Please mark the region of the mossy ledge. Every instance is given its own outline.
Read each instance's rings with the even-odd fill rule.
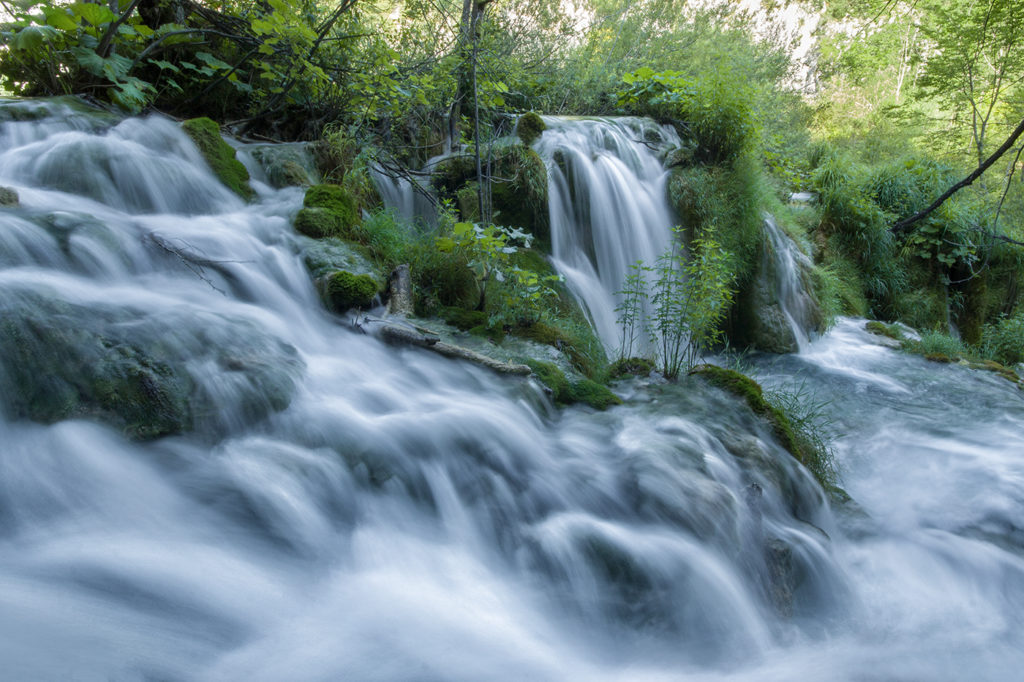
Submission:
[[[187,120],[182,123],[182,129],[194,142],[213,172],[224,185],[246,200],[251,199],[254,193],[249,184],[249,174],[244,165],[236,158],[234,149],[222,139],[218,124],[210,118],[202,117]]]
[[[755,381],[739,372],[712,365],[703,364],[691,369],[690,374],[699,376],[712,385],[744,399],[753,412],[764,419],[771,425],[773,433],[781,445],[809,470],[826,490],[831,490],[835,484],[835,474],[830,464],[827,452],[820,452],[800,441],[807,438],[801,439],[783,410],[773,405],[765,398],[762,387]]]
[[[570,382],[563,372],[555,364],[528,359],[524,362],[531,368],[539,380],[551,390],[554,402],[558,405],[567,405],[575,403],[583,403],[599,410],[605,410],[614,405],[622,404],[622,400],[605,386],[587,378],[574,382]]]

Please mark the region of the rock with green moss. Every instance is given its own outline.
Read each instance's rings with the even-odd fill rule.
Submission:
[[[11,188],[0,186],[0,207],[6,207],[11,208],[19,206],[19,198],[17,192]]]
[[[583,403],[601,411],[622,403],[621,399],[605,386],[589,379],[571,382],[562,371],[555,364],[531,359],[525,362],[542,383],[550,389],[553,401],[559,405],[566,405],[576,403]]]
[[[315,239],[320,239],[343,236],[344,228],[343,222],[334,212],[324,208],[302,208],[297,214],[293,223],[296,231],[300,234]]]
[[[546,125],[540,115],[534,112],[529,112],[520,116],[516,125],[516,134],[525,146],[531,146],[536,140],[540,138],[546,129]]]
[[[335,237],[346,239],[353,239],[355,229],[359,222],[359,214],[352,195],[340,185],[322,184],[310,187],[306,192],[304,199],[304,208],[299,211],[294,222],[295,229],[301,234],[316,239]]]
[[[184,121],[181,128],[194,142],[213,172],[224,185],[247,201],[254,195],[249,183],[249,174],[245,167],[236,157],[234,148],[225,142],[221,135],[218,124],[206,116]]]
[[[308,186],[316,183],[318,174],[313,157],[306,144],[299,143],[291,144],[271,144],[247,146],[247,150],[260,165],[270,185],[279,188],[293,186]]]
[[[365,274],[358,275],[345,271],[337,271],[326,278],[323,287],[324,300],[329,309],[337,313],[342,313],[353,308],[365,309],[371,307],[378,292],[378,284],[374,278]]]
[[[235,425],[259,419],[289,404],[301,363],[294,349],[245,321],[189,311],[152,311],[112,305],[84,305],[63,299],[54,293],[11,287],[5,289],[0,297],[0,407],[12,417],[47,423],[73,418],[94,419],[120,429],[130,438],[147,439],[194,430],[217,433]]]
[[[648,376],[655,368],[654,362],[647,358],[631,357],[629,358],[620,358],[611,364],[608,371],[610,376],[615,378],[627,376]]]

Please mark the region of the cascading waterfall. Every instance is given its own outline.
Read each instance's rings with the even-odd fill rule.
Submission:
[[[763,224],[766,243],[763,268],[771,274],[770,281],[774,289],[772,293],[800,351],[806,350],[809,343],[809,332],[814,326],[813,320],[817,307],[805,281],[805,276],[813,266],[810,260],[788,236],[781,230],[772,216],[765,214]]]
[[[670,244],[675,219],[667,197],[667,172],[656,150],[679,144],[678,136],[670,126],[659,126],[646,119],[567,119],[546,117],[547,129],[535,146],[549,172],[549,198],[553,263],[590,317],[599,336],[609,353],[617,352],[621,334],[615,310],[620,301],[615,292],[621,290],[632,265],[639,260],[652,267]]]
[[[604,413],[570,407],[555,414],[535,386],[413,349],[394,349],[356,332],[323,311],[301,260],[313,242],[292,232],[288,221],[301,204],[301,190],[255,185],[258,197],[248,205],[219,185],[174,123],[157,117],[116,122],[57,103],[0,103],[0,184],[18,191],[20,208],[0,208],[0,675],[15,680],[572,680],[1013,679],[1024,662],[1024,551],[1018,523],[1024,512],[1024,404],[1017,389],[997,377],[932,364],[875,346],[852,320],[799,355],[757,368],[766,384],[799,369],[817,389],[835,391],[844,434],[836,444],[848,489],[860,503],[831,511],[815,483],[736,400],[685,378],[678,386],[639,381],[620,387],[628,403]],[[156,432],[140,430],[132,415],[139,404],[154,406]]]

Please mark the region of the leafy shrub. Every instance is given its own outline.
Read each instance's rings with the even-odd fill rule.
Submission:
[[[742,152],[756,147],[759,142],[760,131],[752,107],[753,96],[749,84],[723,70],[692,78],[678,71],[657,72],[645,67],[623,77],[626,88],[618,93],[619,104],[630,107],[637,113],[684,124],[684,131],[698,143],[698,156],[707,163],[718,163],[736,157]]]
[[[1020,313],[1012,317],[1004,316],[994,323],[984,325],[982,332],[981,349],[983,356],[994,360],[1004,365],[1012,365],[1017,363],[1024,362],[1024,313]]]
[[[926,356],[943,356],[951,359],[955,359],[971,355],[969,348],[960,340],[946,333],[938,331],[929,331],[922,334],[920,339],[905,342],[905,347],[913,352]]]

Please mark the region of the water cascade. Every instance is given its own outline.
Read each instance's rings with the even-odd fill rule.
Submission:
[[[813,480],[737,400],[687,377],[678,385],[637,382],[619,387],[628,403],[607,412],[551,408],[537,386],[418,350],[387,347],[323,311],[302,261],[311,243],[288,224],[302,202],[302,190],[254,183],[257,197],[247,205],[219,184],[176,124],[158,117],[112,121],[59,103],[0,102],[0,185],[16,190],[21,206],[0,210],[0,677],[14,680],[770,680],[1013,679],[1024,663],[1024,467],[1024,404],[1017,389],[999,377],[935,365],[876,346],[851,320],[804,353],[756,368],[767,384],[800,370],[816,389],[836,394],[843,431],[837,449],[854,503],[833,510]]]
[[[809,341],[809,331],[815,327],[815,318],[818,314],[817,306],[808,289],[806,278],[813,266],[810,260],[799,248],[796,243],[781,230],[772,216],[766,214],[762,223],[766,242],[764,251],[762,269],[769,274],[769,281],[772,287],[771,296],[791,333],[798,349],[802,351],[807,348]]]
[[[621,339],[615,309],[619,302],[614,292],[620,291],[631,266],[639,260],[652,267],[669,245],[675,218],[668,203],[666,186],[668,175],[656,150],[679,144],[678,136],[670,126],[660,126],[646,119],[565,119],[549,117],[545,119],[548,129],[534,146],[548,168],[553,263],[589,315],[608,352],[615,352]]]

